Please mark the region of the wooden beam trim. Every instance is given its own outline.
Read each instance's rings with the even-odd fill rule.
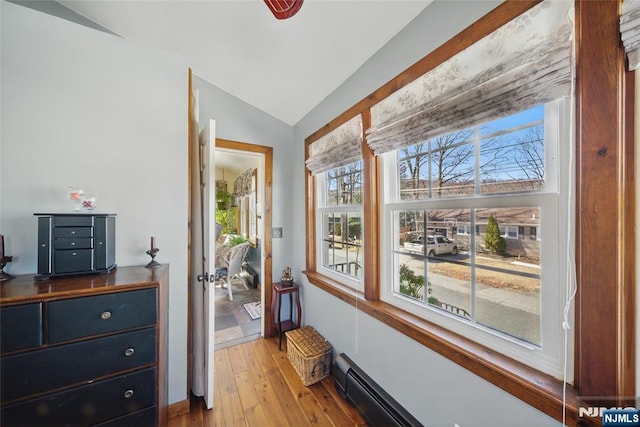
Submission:
[[[366,284],[364,288],[364,294],[366,299],[371,300],[378,300],[380,296],[380,239],[379,226],[380,222],[379,213],[380,201],[378,160],[366,141],[366,135],[363,135],[362,149],[363,153],[363,175],[365,184],[364,188],[363,215],[364,224],[362,232],[365,237],[366,244],[363,248],[364,271],[363,280]],[[371,122],[370,109],[367,109],[362,113],[363,129],[369,128]]]
[[[635,160],[634,133],[635,129],[634,104],[635,99],[633,73],[624,72],[625,54],[620,42],[619,23],[620,1],[590,1],[578,0],[576,4],[576,166],[576,243],[578,291],[576,300],[575,385],[581,396],[595,406],[618,406],[635,399],[635,228],[627,225],[635,223]],[[594,240],[604,244],[593,245]],[[610,234],[616,238],[606,238]]]

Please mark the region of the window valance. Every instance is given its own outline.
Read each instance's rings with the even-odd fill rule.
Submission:
[[[309,156],[306,162],[306,166],[313,174],[317,174],[333,168],[343,166],[354,162],[358,160],[362,157],[362,148],[361,146],[363,138],[362,115],[358,114],[326,135],[311,143],[309,147]]]
[[[624,0],[622,7],[622,14],[620,20],[620,28],[621,36],[628,59],[628,70],[635,70],[640,64],[640,0]]]
[[[374,152],[378,154],[405,147],[441,134],[505,116],[570,94],[572,82],[573,52],[573,16],[572,1],[546,1],[542,2],[479,41],[392,94],[371,108],[372,126],[367,131],[367,141]]]

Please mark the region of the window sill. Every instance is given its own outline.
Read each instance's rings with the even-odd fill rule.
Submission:
[[[355,307],[461,366],[557,420],[562,421],[563,402],[563,385],[561,381],[534,369],[432,323],[384,302],[366,300],[361,292],[356,291],[316,272],[304,271],[309,282],[339,299]],[[568,425],[578,425],[578,414],[580,401],[573,386],[568,386],[566,390],[566,421]]]

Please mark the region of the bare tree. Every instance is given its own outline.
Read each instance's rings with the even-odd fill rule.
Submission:
[[[470,129],[453,132],[431,139],[431,146],[433,165],[435,168],[436,188],[438,198],[442,195],[443,188],[447,185],[456,184],[456,187],[465,186],[474,181],[474,165],[473,161],[470,166],[468,161],[473,160],[475,151],[471,139],[475,131]],[[464,192],[463,188],[459,188],[459,192]]]
[[[477,128],[471,128],[452,132],[441,135],[400,150],[400,162],[399,166],[402,188],[411,187],[411,194],[414,199],[420,198],[420,193],[426,191],[426,185],[428,181],[432,182],[433,197],[441,197],[445,192],[449,194],[473,194],[473,185],[475,178],[475,146],[473,139]],[[480,171],[485,175],[490,175],[499,168],[507,150],[502,139],[499,136],[482,141],[481,154],[479,161]],[[425,167],[429,167],[431,161],[431,176],[426,180],[421,180],[422,173]]]
[[[419,198],[419,191],[422,187],[420,178],[422,168],[428,163],[428,145],[426,141],[422,141],[412,146],[412,150],[405,148],[401,149],[401,153],[400,172],[401,182],[408,179],[410,187],[413,191],[411,193],[413,199]],[[410,153],[415,150],[414,154]]]
[[[529,129],[524,137],[518,137],[514,146],[513,155],[515,163],[518,167],[528,183],[534,188],[540,188],[543,182],[544,176],[544,131],[542,126],[536,126]]]

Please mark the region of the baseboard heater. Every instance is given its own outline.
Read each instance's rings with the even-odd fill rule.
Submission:
[[[356,407],[371,426],[383,426],[422,427],[423,425],[417,420],[376,383],[345,354],[341,353],[335,360],[333,372],[336,389],[341,397]]]

